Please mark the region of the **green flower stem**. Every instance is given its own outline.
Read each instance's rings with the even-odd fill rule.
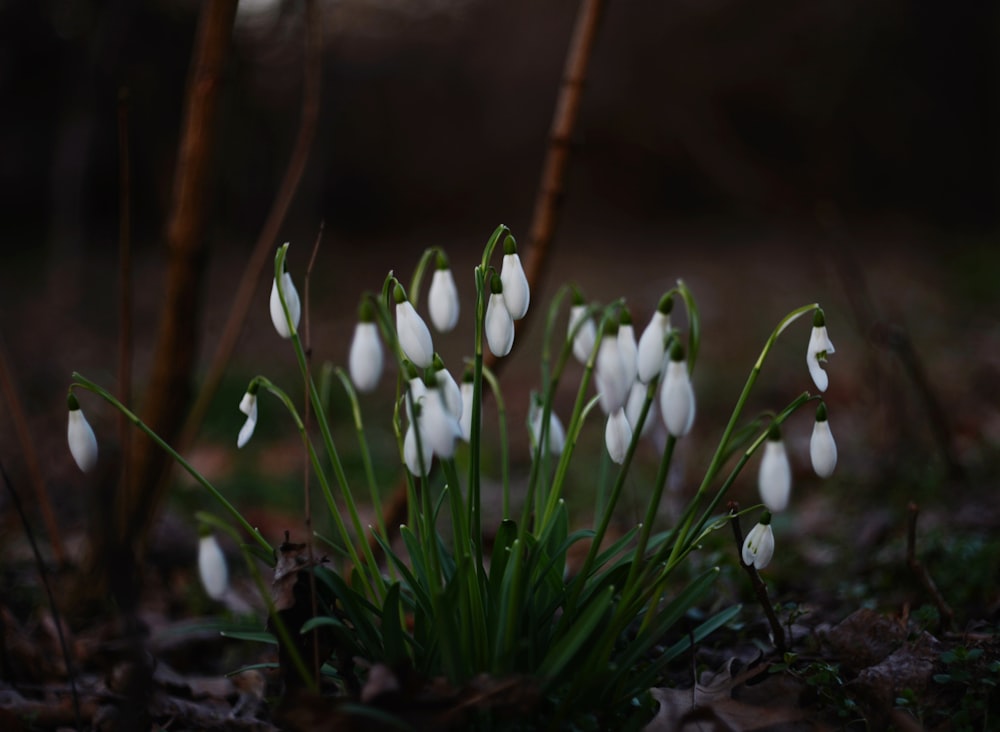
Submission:
[[[440,247],[429,247],[424,250],[412,277],[409,289],[409,297],[411,302],[415,305],[419,300],[420,294],[420,290],[427,267],[430,266],[434,267],[437,254],[442,251]]]
[[[497,406],[498,414],[498,424],[501,458],[502,502],[503,519],[510,518],[510,490],[509,467],[509,438],[505,404],[498,380],[492,371],[483,366],[483,377],[489,385]],[[480,536],[477,541],[481,540]]]
[[[199,472],[185,459],[137,416],[109,392],[77,372],[73,372],[71,388],[77,386],[96,394],[112,405],[167,453],[205,489],[240,525],[254,540],[257,544],[269,554],[273,555],[274,549],[255,527],[251,526],[238,510]]]
[[[368,542],[364,540],[365,534],[355,502],[338,452],[335,446],[323,404],[309,369],[308,363],[297,330],[291,320],[283,290],[280,286],[277,291],[292,334],[291,339],[301,373],[306,384],[309,398],[323,439],[324,445],[332,466],[351,519],[357,537],[361,544],[368,564],[370,575],[368,579],[377,596],[383,597],[387,591]],[[341,522],[328,482],[317,460],[314,460],[314,466],[321,481],[328,505],[337,522]],[[279,248],[275,258],[275,278],[279,280],[284,269],[284,262],[287,252],[287,245]],[[352,557],[358,556],[351,541],[349,545]],[[355,565],[359,572],[363,572],[364,565],[356,561]],[[311,461],[315,453],[310,442],[308,446]]]

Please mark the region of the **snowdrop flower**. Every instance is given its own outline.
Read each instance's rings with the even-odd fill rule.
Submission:
[[[94,432],[82,411],[75,395],[71,392],[67,396],[68,416],[67,439],[72,457],[82,472],[89,472],[96,465],[98,457],[98,443]]]
[[[670,328],[670,313],[673,303],[672,296],[664,295],[660,302],[649,323],[643,332],[638,343],[637,366],[637,377],[642,383],[647,384],[659,375],[664,363],[666,337]]]
[[[426,386],[423,379],[419,375],[415,366],[410,362],[404,359],[402,366],[405,372],[408,383],[404,395],[404,399],[407,417],[411,423],[416,421],[416,415],[419,410],[414,408],[414,405],[420,403],[426,394]]]
[[[377,385],[383,368],[383,353],[377,325],[374,321],[373,305],[365,299],[359,309],[359,321],[356,326],[349,353],[349,369],[352,381],[359,392],[367,393],[373,391]]]
[[[436,383],[426,384],[427,388],[426,394],[421,402],[421,414],[416,423],[421,430],[420,435],[422,441],[429,446],[431,452],[441,458],[446,459],[453,457],[456,439],[461,436],[461,430],[458,419],[448,408],[445,402],[444,396]]]
[[[217,601],[222,599],[226,592],[228,584],[228,570],[225,557],[214,535],[207,534],[200,537],[198,555],[198,566],[200,580],[208,596]]]
[[[742,549],[742,560],[745,565],[752,566],[758,570],[764,569],[769,563],[773,557],[774,551],[774,540],[773,531],[770,523],[771,519],[771,514],[765,510],[760,521],[746,536]]]
[[[508,355],[511,351],[514,339],[514,323],[506,302],[503,284],[499,276],[493,275],[491,281],[491,294],[487,306],[485,318],[485,330],[488,345],[494,356],[501,357]]]
[[[245,446],[253,435],[258,418],[258,406],[257,399],[258,385],[256,381],[250,383],[250,385],[247,391],[242,398],[238,408],[247,418],[238,435],[237,447],[241,448]]]
[[[605,431],[606,446],[612,461],[619,465],[623,463],[633,436],[633,432],[624,412],[624,408],[620,408],[609,416]]]
[[[444,333],[453,330],[458,320],[460,308],[458,292],[456,284],[446,256],[443,252],[439,251],[436,258],[436,268],[433,275],[428,295],[428,306],[431,322],[438,331]]]
[[[512,319],[517,320],[522,319],[528,310],[530,299],[529,284],[517,251],[516,243],[513,236],[507,235],[504,244],[504,255],[502,263],[500,277],[503,286],[504,302]]]
[[[821,367],[820,362],[826,362],[828,355],[835,352],[834,347],[828,336],[825,324],[825,317],[822,309],[817,309],[813,321],[813,327],[807,351],[806,362],[811,376],[818,390],[823,393],[828,387],[828,373]]]
[[[821,402],[818,408],[810,441],[810,455],[813,468],[816,474],[822,478],[826,478],[833,474],[837,460],[837,448],[828,422],[826,405]]]
[[[432,449],[421,423],[420,416],[415,420],[411,421],[405,434],[403,450],[405,467],[415,476],[426,476],[429,472],[433,455]],[[418,451],[417,429],[420,429],[420,442]]]
[[[771,425],[765,445],[765,451],[760,466],[758,476],[758,486],[761,499],[770,512],[777,512],[784,510],[789,503],[791,484],[791,469],[785,446],[782,440],[780,430],[777,425]]]
[[[623,367],[624,377],[630,385],[637,378],[637,359],[638,355],[636,338],[630,314],[624,307],[620,315],[617,340]]]
[[[596,341],[596,329],[593,319],[586,314],[588,309],[580,292],[574,288],[573,293],[573,302],[570,311],[567,333],[569,337],[573,338],[573,355],[583,365],[587,364]]]
[[[561,421],[555,411],[551,409],[548,427],[545,438],[547,440],[548,454],[555,456],[561,455],[565,446],[565,431]],[[544,409],[541,398],[533,392],[529,410],[529,432],[533,453],[541,438],[542,422]]]
[[[433,362],[434,374],[437,386],[440,391],[447,410],[457,419],[461,418],[463,411],[463,399],[461,391],[454,378],[445,367],[443,361],[438,354],[435,354]]]
[[[634,428],[637,424],[647,396],[648,386],[636,380],[630,389],[625,408],[625,413],[629,423]],[[657,403],[655,398],[650,404],[645,420],[642,426],[640,435],[644,437],[648,433],[657,417]]]
[[[283,271],[281,277],[273,280],[269,304],[272,321],[277,332],[283,338],[290,338],[297,329],[301,314],[301,305],[299,296],[290,275],[287,271]],[[283,294],[288,313],[287,318],[281,300]],[[288,248],[288,242],[283,247]]]
[[[688,434],[693,424],[695,413],[695,397],[683,350],[679,343],[674,343],[660,395],[660,410],[669,434],[675,437],[680,437]]]
[[[613,323],[607,323],[605,328],[604,335],[599,346],[596,361],[595,381],[599,396],[602,410],[609,415],[624,407],[632,383],[628,378],[626,367],[618,342],[617,333],[617,325]]]
[[[462,402],[462,412],[459,421],[461,432],[461,436],[464,441],[469,442],[471,438],[472,416],[474,393],[474,375],[471,370],[467,370],[463,376],[463,381],[460,387],[460,391]]]
[[[394,290],[394,298],[396,305],[396,314],[397,336],[404,355],[419,368],[428,368],[432,363],[434,351],[430,332],[426,324],[408,300],[404,289],[397,283]]]

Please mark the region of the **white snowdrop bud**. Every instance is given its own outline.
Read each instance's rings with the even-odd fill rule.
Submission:
[[[428,293],[428,308],[432,324],[440,332],[449,332],[455,328],[460,313],[458,290],[446,256],[439,251],[436,258],[436,266]]]
[[[606,327],[598,349],[595,369],[595,380],[600,400],[600,405],[605,414],[612,414],[625,405],[631,383],[626,372],[618,342],[617,333],[617,325],[609,322]]]
[[[504,255],[502,263],[500,277],[503,286],[504,302],[513,320],[522,319],[528,310],[530,299],[529,284],[517,251],[516,243],[512,235],[507,235],[504,244]]]
[[[818,390],[823,393],[827,388],[829,382],[828,375],[819,363],[827,361],[827,356],[835,352],[834,346],[829,338],[825,324],[825,317],[822,310],[816,310],[806,358],[807,365],[811,376]]]
[[[765,511],[760,521],[746,536],[742,549],[742,557],[744,565],[751,566],[758,570],[762,570],[770,563],[774,553],[774,540],[773,531],[770,523],[771,519],[770,513]]]
[[[462,412],[459,421],[462,439],[468,443],[471,438],[472,415],[474,396],[474,376],[471,371],[467,371],[463,377],[463,381],[460,388],[462,403]]]
[[[397,283],[394,290],[394,299],[396,303],[396,316],[397,336],[404,355],[419,368],[426,368],[430,366],[433,360],[434,349],[430,332],[426,324],[408,300],[404,289]]]
[[[630,314],[627,309],[623,309],[620,316],[617,337],[618,346],[622,362],[623,377],[630,385],[637,380],[637,344]]]
[[[415,421],[410,423],[404,437],[404,461],[408,470],[415,476],[426,476],[430,470],[433,453],[431,446],[421,424],[421,419],[419,418]],[[419,452],[416,430],[420,429],[420,439]]]
[[[579,291],[573,290],[573,303],[570,310],[567,332],[568,337],[573,338],[573,354],[579,363],[586,365],[596,342],[596,329],[593,319],[587,315],[587,307]]]
[[[421,438],[428,443],[433,454],[445,459],[451,458],[454,454],[455,442],[461,435],[461,430],[458,419],[447,407],[443,394],[436,384],[427,385],[427,392],[421,403],[421,417],[416,421],[421,430]]]
[[[791,484],[791,469],[785,446],[782,440],[780,430],[775,424],[771,426],[765,445],[765,452],[760,464],[758,479],[759,492],[762,501],[770,512],[779,512],[785,509],[789,503]]]
[[[620,465],[624,462],[633,434],[623,408],[620,408],[608,417],[605,435],[607,449],[613,462]]]
[[[275,278],[272,283],[269,305],[270,313],[275,329],[282,338],[290,338],[297,329],[301,314],[301,306],[300,299],[291,277],[287,271],[283,271],[280,278]],[[281,300],[283,295],[288,312],[287,318]],[[282,248],[287,249],[289,243],[285,243]]]
[[[440,391],[447,410],[457,419],[461,418],[463,410],[463,399],[461,391],[454,378],[446,368],[439,355],[435,354],[433,363],[434,375],[437,386]]]
[[[88,472],[96,465],[98,457],[98,445],[95,433],[84,415],[74,394],[70,392],[67,397],[68,415],[67,440],[71,455],[81,471]]]
[[[680,437],[689,433],[693,424],[695,413],[695,397],[682,347],[676,343],[670,357],[660,394],[660,410],[669,434],[675,437]]]
[[[349,370],[352,381],[359,392],[367,393],[373,391],[377,385],[383,368],[383,353],[377,325],[374,321],[373,305],[365,299],[359,309],[359,321],[356,326],[349,352]]]
[[[661,300],[649,323],[643,332],[639,340],[637,358],[637,377],[642,383],[647,384],[659,375],[664,363],[666,339],[670,328],[670,312],[672,308],[672,297],[665,295]]]
[[[549,455],[556,456],[561,455],[565,447],[565,431],[560,419],[553,408],[551,412],[546,437]],[[533,453],[541,438],[542,423],[544,410],[540,397],[533,393],[529,409],[529,431]]]
[[[638,423],[641,412],[647,396],[648,386],[636,380],[631,387],[625,408],[626,417],[630,425],[634,428]],[[640,436],[646,436],[658,417],[657,406],[657,399],[652,399],[645,420],[642,425]]]
[[[198,565],[200,580],[208,596],[217,601],[224,597],[228,586],[228,570],[225,557],[214,535],[208,534],[201,536],[199,542]]]
[[[822,478],[826,478],[832,475],[836,465],[838,456],[836,443],[832,434],[827,415],[827,409],[825,403],[820,403],[817,411],[810,442],[810,452],[811,462],[815,473]]]
[[[239,410],[247,417],[238,435],[237,447],[242,448],[248,443],[254,432],[258,419],[258,401],[257,397],[258,387],[258,383],[253,381],[239,403]]]
[[[514,323],[506,303],[502,282],[499,276],[493,275],[491,282],[491,293],[487,306],[485,317],[485,332],[488,345],[494,356],[503,357],[510,353],[514,339]]]

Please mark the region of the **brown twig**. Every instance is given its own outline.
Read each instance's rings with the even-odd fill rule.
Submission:
[[[907,563],[909,567],[915,574],[932,599],[939,612],[939,632],[946,632],[952,630],[954,619],[954,613],[938,589],[929,572],[916,557],[916,529],[919,509],[916,503],[911,502],[908,506],[909,515],[907,541]]]
[[[0,337],[0,383],[17,436],[21,454],[24,459],[49,541],[52,549],[53,557],[58,566],[65,563],[65,552],[58,524],[47,489],[40,465],[39,458],[32,439],[23,407],[14,385],[14,376],[3,339]]]
[[[784,654],[787,647],[784,629],[778,619],[769,598],[766,586],[755,567],[744,562],[742,556],[742,550],[744,539],[738,516],[739,506],[735,501],[731,501],[728,506],[730,511],[730,521],[733,531],[740,565],[749,577],[758,601],[766,616],[770,626],[776,651],[780,654]]]
[[[192,392],[192,378],[196,357],[201,284],[207,250],[204,233],[208,197],[207,193],[216,134],[219,90],[230,47],[237,0],[210,0],[202,5],[186,96],[171,210],[167,229],[168,263],[161,319],[154,351],[152,370],[144,402],[144,421],[167,442],[175,442]],[[142,542],[162,500],[170,467],[170,458],[149,439],[134,440],[132,479],[120,499],[124,508],[119,514],[118,536],[126,547]]]
[[[322,20],[316,0],[306,0],[304,23],[306,38],[306,48],[304,66],[304,83],[300,124],[295,145],[279,190],[243,273],[205,378],[186,420],[177,445],[183,453],[194,441],[201,427],[239,338],[257,290],[263,269],[273,252],[279,232],[302,177],[316,130],[319,111],[322,49]]]

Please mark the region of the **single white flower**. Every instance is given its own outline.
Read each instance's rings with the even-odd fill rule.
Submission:
[[[545,438],[547,442],[548,454],[555,456],[561,455],[565,447],[565,431],[560,419],[553,408],[550,412],[549,423]],[[533,394],[529,410],[529,430],[533,453],[539,442],[541,435],[543,414],[544,410],[540,398]]]
[[[434,349],[430,332],[426,324],[406,297],[405,292],[401,286],[397,284],[394,291],[394,297],[396,304],[396,316],[397,336],[404,355],[419,368],[426,368],[430,366],[433,360]]]
[[[426,476],[430,470],[433,453],[432,449],[423,429],[420,426],[420,449],[418,453],[417,437],[415,425],[420,425],[420,418],[409,425],[404,437],[404,461],[410,473],[416,476]]]
[[[807,351],[806,362],[811,376],[818,390],[823,393],[827,388],[829,380],[827,373],[819,363],[826,363],[828,354],[833,354],[835,350],[827,332],[823,310],[817,310],[814,316],[813,326]]]
[[[660,394],[660,411],[669,434],[675,437],[680,437],[689,433],[692,428],[696,409],[695,404],[695,397],[682,348],[677,344],[674,348],[669,361]]]
[[[625,364],[617,338],[617,327],[613,324],[608,324],[598,349],[595,370],[595,381],[600,400],[600,405],[605,414],[610,415],[625,405],[633,379],[629,380]]]
[[[377,385],[383,368],[383,353],[377,325],[373,320],[372,306],[366,299],[362,306],[359,320],[355,329],[349,353],[349,369],[352,381],[359,392],[367,393],[373,391]]]
[[[765,452],[760,464],[758,476],[758,486],[761,499],[770,512],[778,512],[784,510],[789,503],[791,486],[791,468],[784,443],[781,438],[780,430],[776,426],[772,426],[765,444]]]
[[[279,278],[273,279],[269,305],[272,321],[277,332],[283,338],[290,338],[295,330],[297,330],[301,314],[301,305],[299,296],[289,273],[285,270]],[[281,301],[281,296],[283,294],[288,311],[287,319]],[[291,322],[291,329],[289,325],[289,318]],[[283,246],[287,249],[287,243]]]
[[[257,392],[258,388],[256,383],[252,383],[249,389],[243,396],[239,405],[239,409],[247,418],[238,435],[237,447],[241,448],[245,446],[251,438],[254,432],[258,419],[258,409]]]
[[[624,408],[620,408],[608,417],[605,434],[606,446],[612,461],[619,465],[624,462],[633,434],[631,427],[624,412]]]
[[[454,455],[455,442],[462,434],[458,418],[448,408],[441,390],[435,385],[427,387],[427,392],[421,403],[421,415],[416,422],[421,430],[420,436],[422,440],[428,444],[433,454],[446,460]]]
[[[437,256],[436,268],[433,275],[428,295],[428,306],[431,322],[439,332],[450,332],[456,326],[460,311],[458,290],[447,259],[443,253],[439,252]]]
[[[646,328],[639,339],[637,359],[637,377],[642,383],[647,384],[660,374],[664,364],[665,348],[666,340],[670,327],[670,311],[672,307],[672,297],[664,296]]]
[[[488,301],[485,317],[485,331],[488,345],[494,356],[501,357],[508,355],[511,351],[514,339],[514,322],[507,306],[500,277],[493,275],[491,286],[492,292]]]
[[[770,522],[770,514],[765,512],[760,523],[756,524],[746,536],[742,549],[742,560],[745,565],[752,566],[758,570],[762,570],[770,563],[774,553],[774,539],[773,532]]]
[[[817,410],[816,416],[810,441],[810,456],[814,471],[820,478],[826,478],[832,475],[836,465],[838,456],[836,443],[832,434],[827,415],[827,410],[825,404],[821,403]]]
[[[637,379],[637,362],[638,354],[636,338],[630,315],[627,310],[623,310],[620,318],[617,336],[617,340],[622,363],[624,377],[630,385]]]
[[[638,423],[641,412],[647,396],[648,386],[636,380],[630,389],[625,408],[625,413],[629,423],[634,428]],[[643,422],[640,435],[645,437],[658,417],[657,406],[657,400],[653,399],[650,404],[645,421]]]
[[[463,399],[461,390],[453,377],[445,367],[443,361],[438,354],[435,354],[433,363],[435,379],[447,409],[456,419],[460,419],[463,412]]]
[[[508,235],[505,240],[504,247],[505,254],[502,263],[500,276],[503,286],[504,302],[513,320],[522,319],[529,308],[530,297],[529,284],[517,251],[515,240],[512,236]]]
[[[226,559],[214,535],[210,534],[201,537],[199,542],[198,565],[200,580],[208,596],[215,600],[221,600],[225,595],[228,585],[228,571]]]
[[[67,398],[68,415],[67,439],[71,455],[82,472],[88,472],[94,468],[98,459],[98,445],[95,433],[84,415],[74,394],[70,393]]]
[[[596,327],[592,318],[587,315],[588,308],[578,293],[574,292],[574,299],[580,297],[580,302],[571,305],[567,332],[568,336],[573,338],[573,354],[579,363],[586,365],[596,342]]]
[[[462,412],[459,421],[463,440],[469,442],[471,438],[472,415],[474,392],[474,387],[473,374],[470,372],[463,377],[463,381],[460,387],[460,391],[462,400]]]
[[[416,415],[419,410],[414,409],[414,405],[420,403],[426,394],[427,388],[423,380],[419,375],[416,368],[411,362],[404,360],[403,367],[406,372],[408,388],[404,391],[404,401],[406,414],[408,419],[412,424],[416,419]]]

